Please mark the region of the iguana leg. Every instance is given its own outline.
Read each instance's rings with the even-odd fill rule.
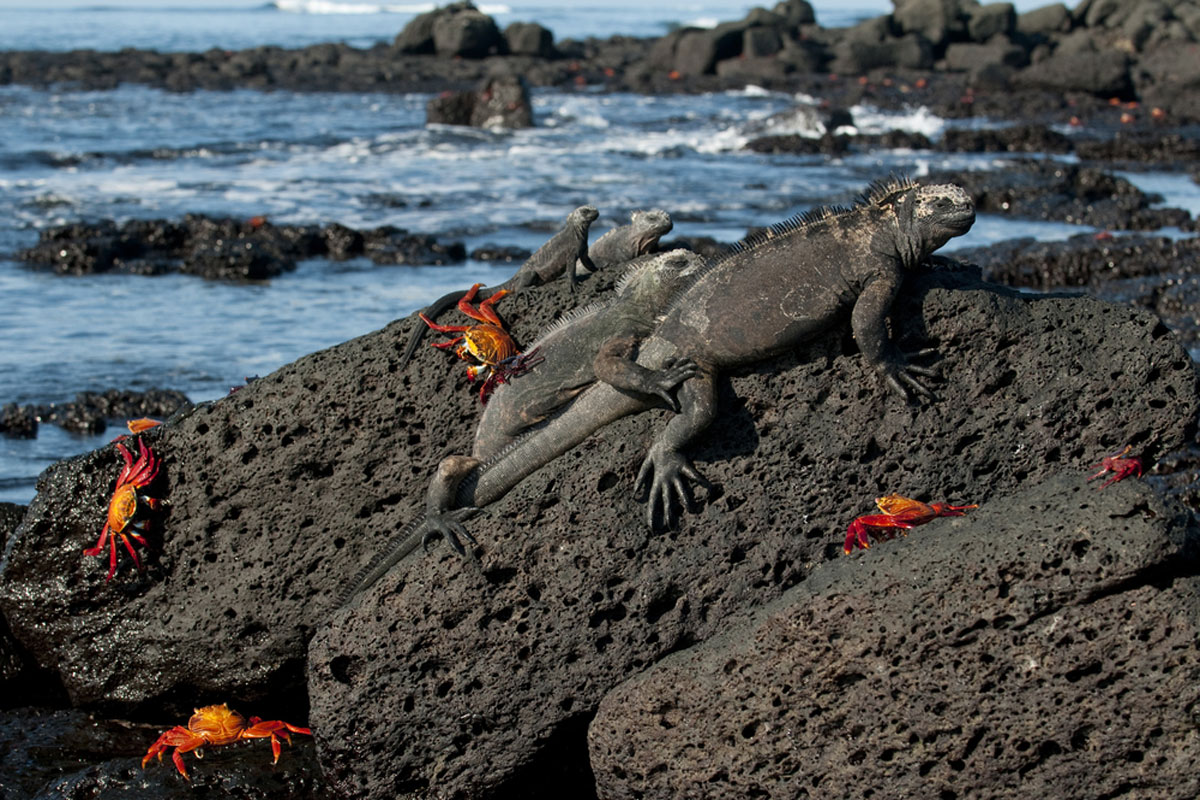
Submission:
[[[909,364],[905,355],[896,348],[888,337],[886,319],[899,288],[901,278],[888,275],[866,283],[853,308],[851,320],[854,337],[865,360],[881,373],[889,387],[909,402],[915,396],[929,400],[936,400],[935,395],[917,377],[939,377],[935,370]],[[915,355],[929,355],[934,350],[923,350]]]
[[[689,359],[668,359],[661,370],[652,370],[637,364],[634,359],[637,337],[613,337],[602,344],[593,362],[593,369],[597,379],[620,389],[660,397],[671,410],[678,412],[680,407],[675,395],[676,387],[699,374],[699,366]]]
[[[427,490],[426,499],[426,517],[423,523],[422,545],[427,549],[431,541],[439,536],[444,539],[461,555],[466,555],[461,539],[478,543],[462,523],[479,512],[477,507],[452,508],[459,485],[466,476],[481,463],[478,459],[467,456],[452,455],[442,460]]]
[[[658,528],[661,516],[662,527],[671,528],[676,521],[675,507],[691,508],[692,500],[685,479],[706,487],[711,486],[682,452],[683,447],[711,424],[716,414],[715,374],[702,368],[699,373],[679,386],[676,391],[681,409],[670,421],[651,447],[641,467],[635,486],[635,493],[640,494],[645,487],[647,506],[646,519],[651,529]]]

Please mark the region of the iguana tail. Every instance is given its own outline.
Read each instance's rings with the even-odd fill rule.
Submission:
[[[420,312],[430,319],[436,321],[437,317],[452,308],[467,294],[468,290],[456,290],[444,295]],[[416,352],[423,338],[428,327],[418,320],[411,334],[398,366],[398,371],[403,371]],[[486,287],[479,289],[476,295],[476,299],[485,300],[504,288],[508,288],[511,280],[493,287]]]
[[[455,508],[481,508],[496,502],[533,472],[576,446],[602,427],[623,417],[656,406],[657,401],[621,392],[606,384],[597,384],[582,394],[560,414],[522,436],[465,475],[459,483],[455,500]],[[398,563],[421,545],[425,532],[425,517],[420,517],[406,524],[388,546],[374,558],[347,585],[351,588],[342,594],[340,605],[345,605],[382,578]]]
[[[381,579],[399,562],[423,544],[423,518],[418,517],[406,524],[384,549],[379,551],[344,587],[338,599],[337,607],[347,606],[352,600]]]

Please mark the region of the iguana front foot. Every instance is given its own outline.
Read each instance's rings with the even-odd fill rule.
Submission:
[[[694,510],[694,502],[684,478],[709,489],[712,484],[698,472],[689,460],[679,452],[655,445],[650,450],[640,469],[635,485],[635,495],[640,496],[645,489],[647,507],[646,520],[651,529],[672,529],[677,521],[676,507]],[[660,515],[663,522],[659,526]]]
[[[477,507],[465,507],[427,516],[423,522],[422,546],[427,552],[430,544],[438,538],[443,538],[460,556],[467,557],[467,552],[461,540],[466,539],[474,545],[479,544],[475,538],[462,523],[479,513],[481,509]]]
[[[936,403],[938,397],[920,381],[918,377],[937,379],[941,377],[940,373],[935,369],[915,365],[908,362],[909,356],[899,352],[894,360],[886,362],[878,367],[889,387],[899,394],[907,402],[911,402],[915,397]],[[936,354],[936,348],[924,348],[910,357],[922,357]]]

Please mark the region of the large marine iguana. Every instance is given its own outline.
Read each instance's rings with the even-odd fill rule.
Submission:
[[[491,287],[480,288],[474,296],[479,300],[485,300],[502,290],[512,292],[529,286],[548,282],[564,274],[568,275],[572,290],[578,281],[576,264],[581,263],[586,269],[594,271],[595,267],[588,253],[588,234],[591,223],[598,217],[597,208],[590,206],[580,206],[567,215],[565,226],[543,245],[504,283]],[[466,294],[466,290],[456,290],[441,297],[420,313],[432,320],[456,305]],[[416,325],[413,330],[400,361],[398,369],[403,370],[414,355],[424,335],[426,326]]]
[[[600,269],[626,263],[642,255],[656,252],[660,238],[670,232],[673,226],[672,220],[667,212],[660,209],[633,210],[630,223],[609,230],[595,241],[588,250],[594,269]]]
[[[695,274],[675,293],[661,321],[638,348],[637,364],[654,371],[688,360],[698,369],[675,389],[680,409],[653,443],[639,471],[635,488],[647,492],[647,523],[673,525],[676,507],[690,505],[688,482],[707,483],[682,451],[716,416],[716,376],[722,369],[772,358],[832,328],[849,314],[852,331],[864,358],[904,400],[933,396],[918,378],[935,376],[935,371],[909,364],[887,335],[886,318],[905,274],[952,238],[968,231],[975,219],[973,203],[965,191],[954,185],[918,186],[904,179],[874,184],[852,208],[822,208],[774,226],[742,242]],[[528,475],[574,447],[608,423],[658,405],[660,400],[597,381],[545,422],[522,435],[483,463],[461,456],[443,461],[427,492],[427,517],[410,527],[409,538],[441,534],[460,550],[459,537],[474,540],[462,523],[481,508],[496,502]]]
[[[498,456],[525,431],[555,413],[597,381],[646,399],[659,398],[659,404],[678,411],[673,391],[678,384],[696,374],[698,366],[687,359],[664,362],[662,369],[652,371],[634,362],[637,344],[653,331],[669,301],[688,277],[703,267],[703,258],[687,250],[676,250],[668,253],[647,255],[631,261],[609,297],[571,311],[547,328],[527,349],[538,354],[539,366],[498,386],[481,416],[471,456],[451,456],[441,462],[428,496],[433,500],[432,512],[445,511],[446,482],[456,482],[476,466]],[[469,537],[465,530],[437,526],[427,529],[419,519],[402,531],[391,548],[375,559],[355,578],[352,594],[359,592],[383,576],[389,568],[431,536],[439,533],[461,551],[458,534]]]

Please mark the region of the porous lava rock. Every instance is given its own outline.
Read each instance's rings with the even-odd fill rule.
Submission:
[[[793,355],[734,370],[720,382],[718,421],[689,450],[714,487],[674,531],[652,534],[631,488],[648,444],[667,412],[646,413],[605,427],[582,445],[536,472],[469,525],[481,542],[481,562],[464,561],[443,548],[433,557],[407,561],[318,629],[308,650],[311,718],[327,778],[342,797],[503,796],[552,768],[590,785],[584,729],[606,693],[669,654],[720,633],[730,615],[774,601],[825,561],[840,557],[847,522],[871,510],[871,498],[894,491],[926,498],[987,504],[1053,471],[1081,471],[1127,442],[1155,452],[1177,448],[1193,432],[1198,406],[1195,365],[1155,316],[1085,298],[1027,295],[978,281],[970,270],[945,270],[914,277],[904,288],[892,314],[895,336],[906,351],[936,343],[946,381],[938,386],[939,401],[924,407],[907,405],[891,394],[863,364],[845,331],[835,331]],[[397,491],[396,507],[422,514],[421,476]],[[471,433],[467,425],[448,436],[446,452],[469,453]],[[365,554],[378,545],[378,533],[354,538]],[[516,295],[544,302],[560,286]]]
[[[1103,233],[1096,235],[1081,234],[1064,241],[1041,242],[1028,238],[1000,242],[987,247],[957,251],[955,255],[982,266],[986,278],[1006,285],[1044,291],[1061,288],[1085,288],[1093,295],[1116,303],[1146,308],[1158,314],[1184,345],[1196,353],[1200,353],[1200,285],[1190,267],[1200,259],[1200,238],[1177,238],[1141,235],[1115,236]]]
[[[1058,474],[1042,483],[987,502],[964,518],[937,521],[863,554],[821,565],[801,584],[712,640],[665,659],[606,694],[589,729],[589,752],[599,796],[606,798],[682,798],[702,786],[704,798],[803,797],[814,791],[845,797],[1149,797],[1186,800],[1200,795],[1196,717],[1200,696],[1200,583],[1196,553],[1200,533],[1186,511],[1133,480],[1097,492],[1079,475]]]

